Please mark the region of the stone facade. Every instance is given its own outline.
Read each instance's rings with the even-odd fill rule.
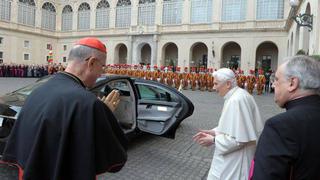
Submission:
[[[96,20],[97,6],[100,1],[95,0],[88,2],[90,9],[89,29],[78,30],[78,6],[87,1],[63,0],[57,1],[35,1],[35,25],[31,26],[19,23],[18,16],[19,0],[12,0],[11,3],[10,20],[0,19],[0,36],[1,40],[0,49],[4,63],[43,64],[47,63],[47,55],[52,51],[54,63],[66,63],[68,52],[76,40],[88,36],[94,36],[105,42],[108,50],[107,63],[137,64],[142,63],[154,65],[172,65],[184,67],[195,67],[204,66],[210,68],[217,68],[229,66],[242,68],[246,73],[251,69],[267,65],[274,71],[286,56],[294,55],[300,48],[311,54],[319,54],[319,29],[315,28],[310,32],[304,27],[297,28],[297,24],[289,17],[294,13],[287,0],[283,2],[283,17],[269,20],[262,20],[257,18],[259,0],[245,0],[245,19],[236,21],[225,21],[223,15],[224,9],[223,0],[213,0],[210,9],[212,13],[208,22],[204,23],[192,23],[192,0],[183,0],[181,22],[177,24],[163,24],[165,0],[155,1],[154,23],[150,25],[139,24],[139,4],[137,0],[131,1],[130,20],[130,25],[126,27],[117,27],[116,18],[118,0],[109,1],[109,11],[108,28],[96,28]],[[301,1],[294,14],[307,12],[313,14],[313,27],[319,27],[318,11],[319,7],[318,1],[314,0]],[[55,7],[55,30],[49,30],[42,27],[43,6],[45,2],[49,2]],[[72,27],[70,31],[62,31],[62,11],[67,4],[73,8]],[[0,0],[4,4],[6,0]],[[24,60],[26,55],[28,60]]]

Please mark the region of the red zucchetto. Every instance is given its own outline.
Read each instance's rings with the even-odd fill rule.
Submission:
[[[80,39],[80,40],[76,42],[76,45],[82,45],[97,49],[97,50],[101,51],[105,53],[107,53],[107,51],[105,45],[99,40],[95,38],[91,37],[87,37],[87,38]]]

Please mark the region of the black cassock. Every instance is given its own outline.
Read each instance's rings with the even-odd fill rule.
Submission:
[[[285,105],[287,111],[272,118],[267,121],[259,140],[255,156],[255,161],[253,179],[258,180],[320,180],[320,109],[320,96],[316,95],[312,95],[291,101]]]
[[[94,94],[86,90],[82,82],[76,77],[67,73],[58,73],[57,75],[31,93],[27,99],[15,124],[10,136],[2,160],[18,163],[24,171],[24,179],[39,180],[84,180],[95,179],[96,174],[119,171],[124,165],[127,159],[126,148],[127,140],[116,119],[113,114],[102,101],[98,100]]]

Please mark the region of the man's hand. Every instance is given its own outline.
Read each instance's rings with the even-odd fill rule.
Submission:
[[[116,90],[112,90],[112,92],[108,94],[107,98],[106,96],[103,96],[100,100],[104,102],[104,104],[106,104],[111,111],[114,112],[118,105],[120,101],[119,95],[120,96],[119,92]]]
[[[214,145],[214,136],[208,133],[202,132],[201,131],[199,132],[194,136],[193,135],[193,140],[199,144],[206,147],[211,146],[213,143]]]

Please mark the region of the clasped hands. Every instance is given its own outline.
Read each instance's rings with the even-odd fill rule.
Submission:
[[[120,101],[120,95],[118,91],[119,90],[112,90],[111,93],[108,94],[108,96],[104,96],[101,98],[99,98],[104,104],[108,106],[109,109],[113,112],[114,112],[118,105]]]
[[[193,136],[193,140],[202,146],[208,147],[214,144],[214,139],[216,135],[216,133],[213,129],[211,130],[199,130],[199,132],[195,135]]]

